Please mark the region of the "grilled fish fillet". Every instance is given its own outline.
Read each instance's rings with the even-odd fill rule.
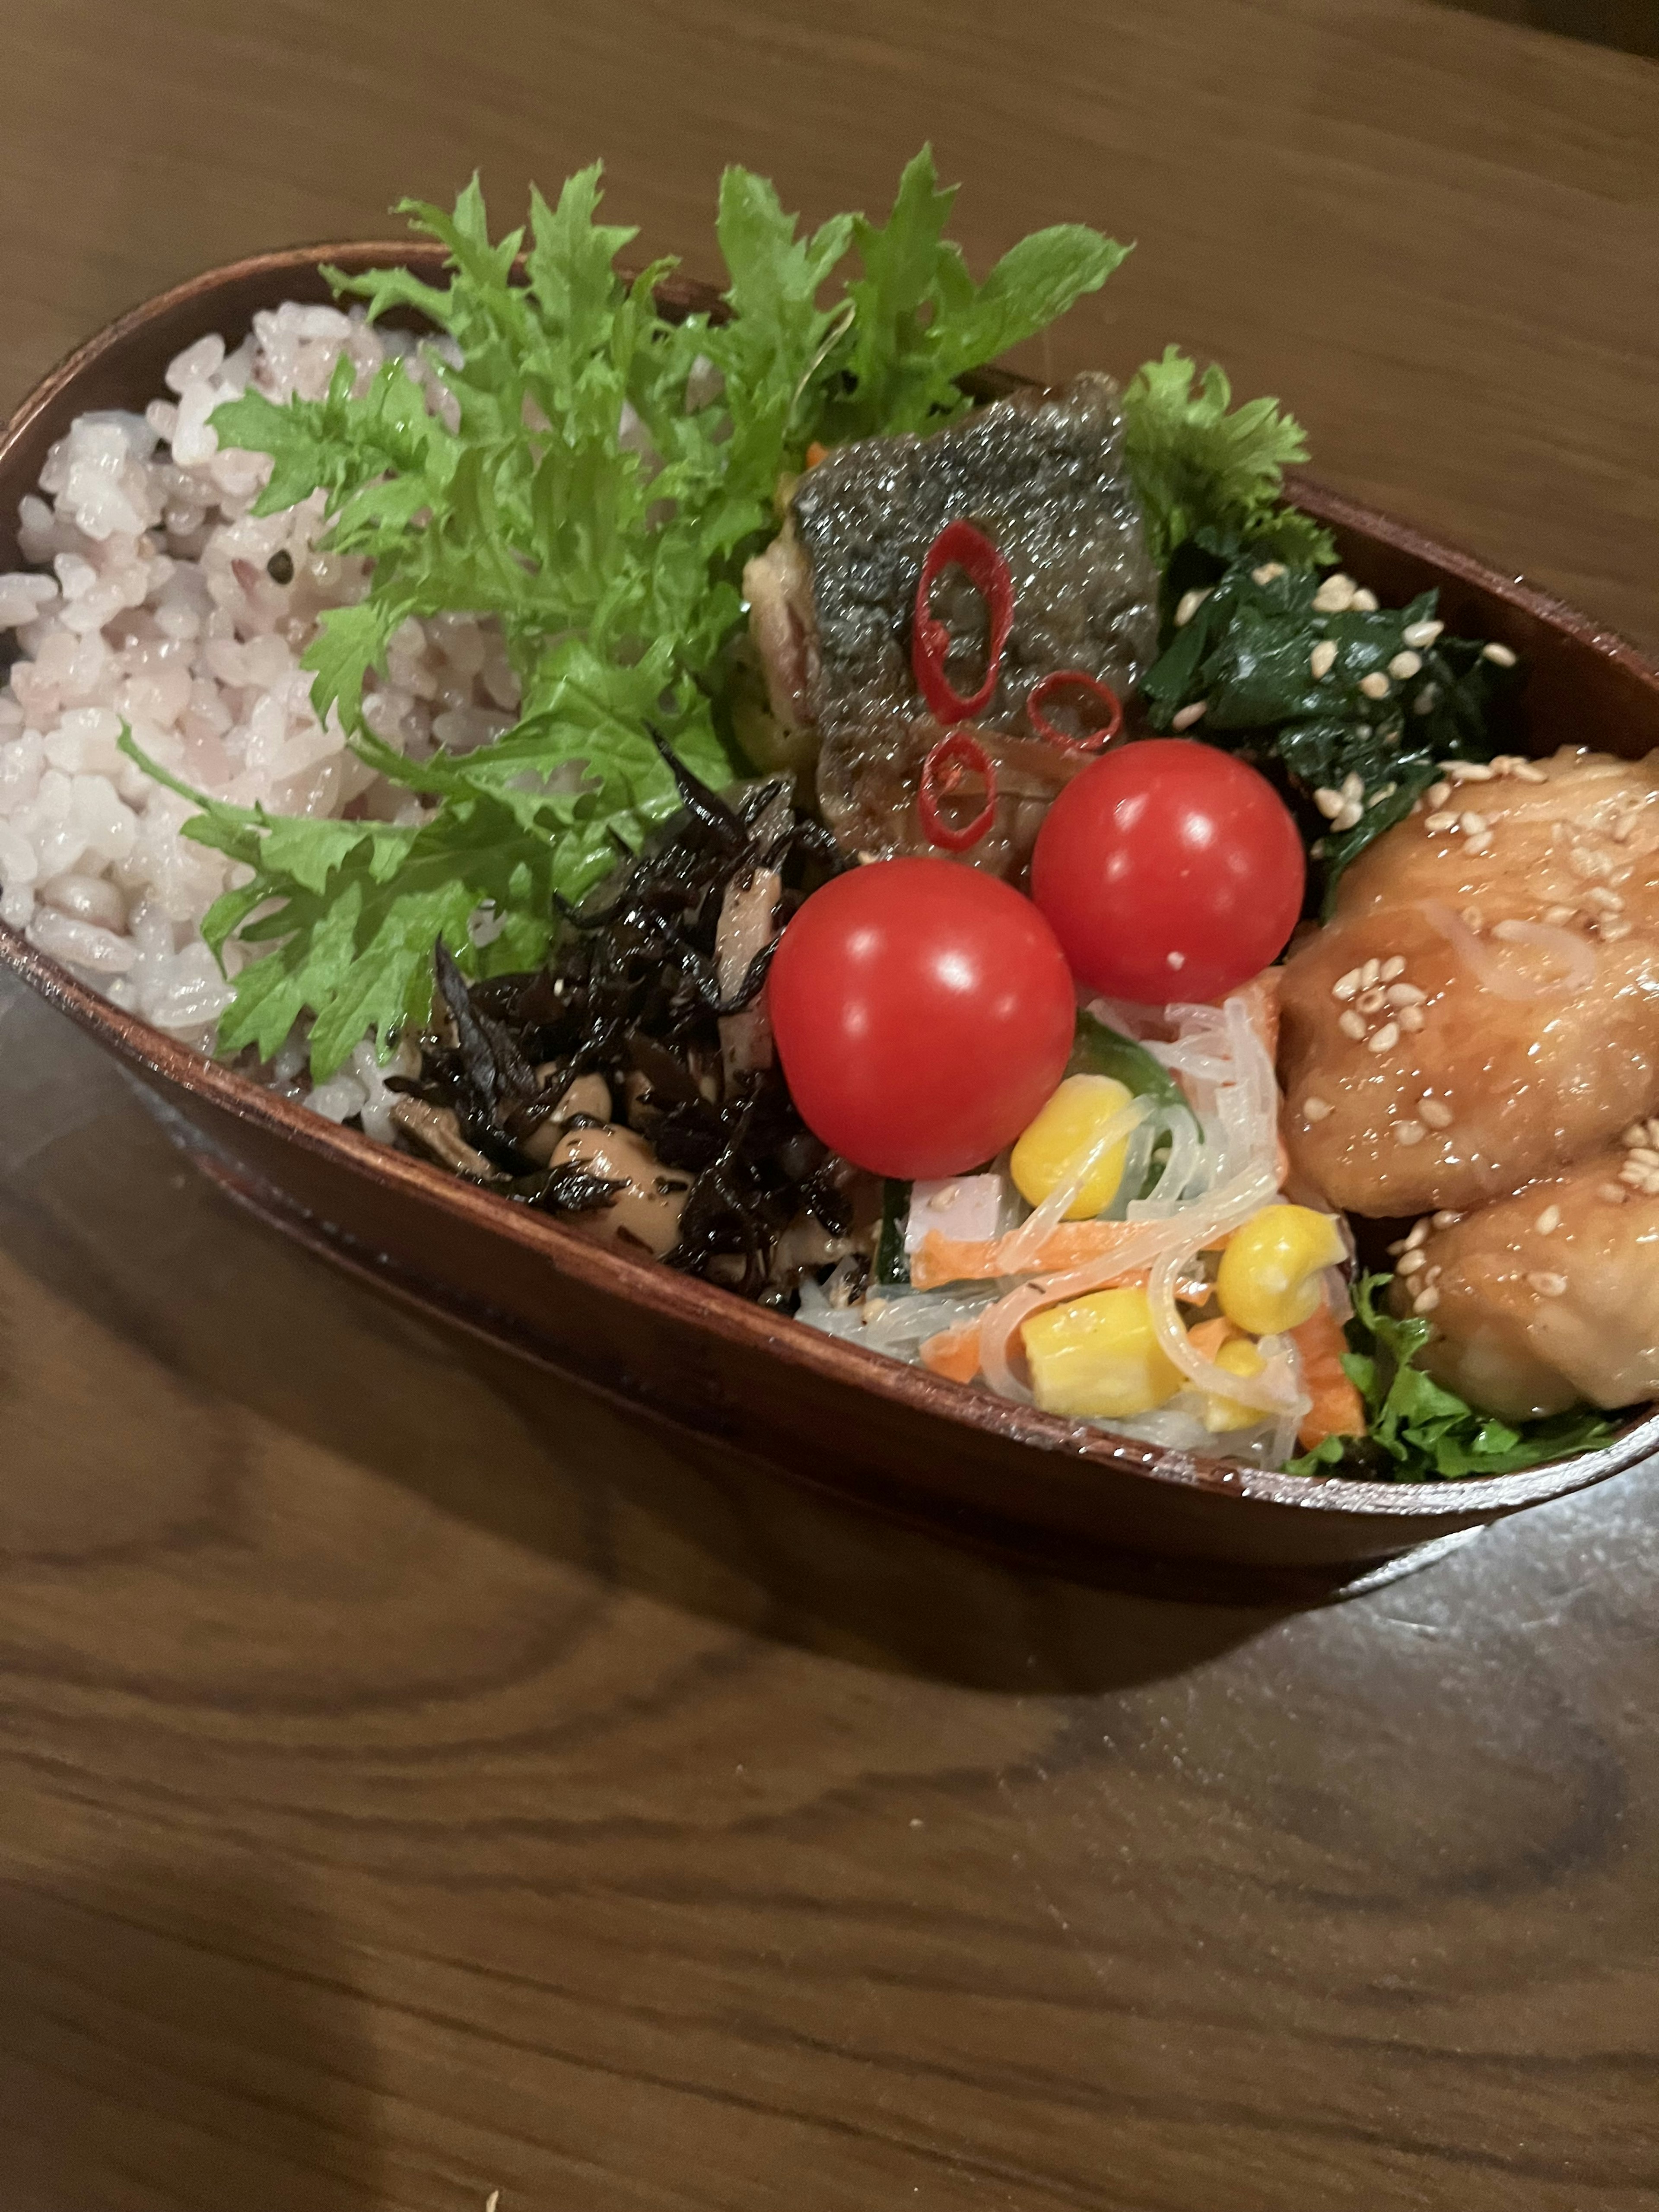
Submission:
[[[1023,708],[1034,683],[1060,670],[1080,669],[1127,696],[1156,647],[1157,580],[1126,465],[1117,388],[1108,376],[1087,373],[1052,395],[1032,392],[992,403],[934,435],[861,441],[836,449],[799,481],[783,532],[745,572],[744,588],[774,713],[787,728],[815,727],[822,738],[817,793],[826,821],[848,846],[885,853],[921,847],[914,807],[925,710],[911,672],[911,639],[916,589],[926,553],[944,526],[959,518],[972,521],[997,544],[1011,569],[1015,609],[997,691],[975,733],[998,756],[1004,736],[1024,744]],[[953,635],[945,670],[960,695],[971,696],[983,674],[984,606],[963,576],[947,571],[932,604]],[[1014,783],[998,826],[1005,860],[1030,840],[1015,834],[1015,810],[1050,796],[1068,770],[1052,746],[1042,761],[1009,759]]]
[[[1659,1169],[1649,1170],[1626,1147],[1614,1147],[1429,1236],[1400,1262],[1410,1271],[1397,1280],[1392,1300],[1401,1314],[1419,1309],[1432,1318],[1437,1332],[1423,1353],[1423,1364],[1437,1380],[1477,1406],[1512,1419],[1560,1412],[1582,1399],[1609,1410],[1659,1396]],[[1641,1146],[1644,1158],[1659,1158],[1650,1147]]]
[[[1659,753],[1637,763],[1567,748],[1546,763],[1506,762],[1442,791],[1363,854],[1342,883],[1336,919],[1286,963],[1282,988],[1285,1135],[1297,1178],[1345,1210],[1385,1218],[1444,1208],[1463,1212],[1562,1169],[1611,1142],[1624,1126],[1659,1109]]]

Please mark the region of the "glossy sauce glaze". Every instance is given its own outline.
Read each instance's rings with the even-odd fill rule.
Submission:
[[[1494,771],[1467,763],[1357,862],[1342,884],[1335,921],[1286,963],[1280,1073],[1285,1095],[1285,1133],[1295,1175],[1345,1210],[1373,1217],[1472,1208],[1571,1165],[1659,1104],[1659,754],[1635,763],[1565,749],[1545,762],[1500,761]]]

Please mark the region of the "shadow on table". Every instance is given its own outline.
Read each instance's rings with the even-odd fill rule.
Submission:
[[[0,1251],[50,1291],[179,1379],[209,1413],[226,1400],[412,1487],[447,1513],[653,1597],[781,1639],[857,1656],[860,1663],[1013,1692],[1091,1691],[1180,1673],[1267,1626],[1291,1607],[1191,1568],[1124,1560],[1104,1563],[1082,1559],[1021,1562],[932,1527],[910,1527],[787,1478],[760,1461],[658,1427],[497,1350],[432,1325],[325,1268],[232,1208],[186,1170],[100,1057],[42,1007],[2,1005],[10,1050],[0,1053]]]
[[[339,1942],[325,1922],[261,1876],[186,1881],[173,1865],[129,1862],[100,1880],[0,1882],[0,2197],[8,2212],[158,2212],[161,2206],[209,2205],[250,2212],[370,2212],[386,2201],[367,2046],[352,2031],[350,1994],[329,1973]]]

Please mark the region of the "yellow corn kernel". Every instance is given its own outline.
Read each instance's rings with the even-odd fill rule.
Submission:
[[[1133,1095],[1124,1085],[1108,1076],[1084,1073],[1065,1079],[1014,1145],[1009,1168],[1018,1191],[1034,1208],[1048,1197],[1073,1170],[1108,1122],[1127,1105]],[[1093,1218],[1112,1203],[1123,1177],[1127,1138],[1105,1151],[1091,1170],[1064,1218],[1073,1221]]]
[[[1220,1395],[1206,1395],[1203,1417],[1205,1428],[1213,1434],[1254,1425],[1264,1418],[1260,1410]],[[1229,1338],[1213,1355],[1214,1363],[1228,1373],[1251,1377],[1262,1372],[1267,1363],[1256,1345],[1250,1338],[1241,1335]]]
[[[1158,1343],[1146,1291],[1129,1287],[1101,1291],[1046,1310],[1024,1323],[1023,1338],[1036,1402],[1041,1408],[1059,1413],[1122,1418],[1146,1412],[1165,1402],[1184,1386],[1185,1377]]]
[[[1249,1220],[1234,1234],[1222,1254],[1216,1285],[1218,1299],[1225,1316],[1249,1334],[1261,1335],[1292,1329],[1313,1316],[1323,1297],[1321,1272],[1346,1256],[1335,1221],[1329,1216],[1293,1204],[1268,1206]]]

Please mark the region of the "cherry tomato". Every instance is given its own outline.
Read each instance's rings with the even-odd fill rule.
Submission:
[[[987,1162],[1020,1133],[1060,1082],[1074,1037],[1076,995],[1059,943],[1034,904],[1004,882],[969,867],[925,856],[868,863],[832,879],[809,898],[785,927],[769,977],[768,1004],[783,1071],[802,1118],[823,1143],[862,1169],[897,1179],[931,1178],[965,1172]]]
[[[1079,980],[1107,995],[1143,1004],[1216,1000],[1267,966],[1284,948],[1301,912],[1306,872],[1302,842],[1293,818],[1269,783],[1252,767],[1217,748],[1188,739],[1149,739],[1125,744],[1084,769],[1060,793],[1042,824],[1032,856],[1032,896],[1051,924]]]

